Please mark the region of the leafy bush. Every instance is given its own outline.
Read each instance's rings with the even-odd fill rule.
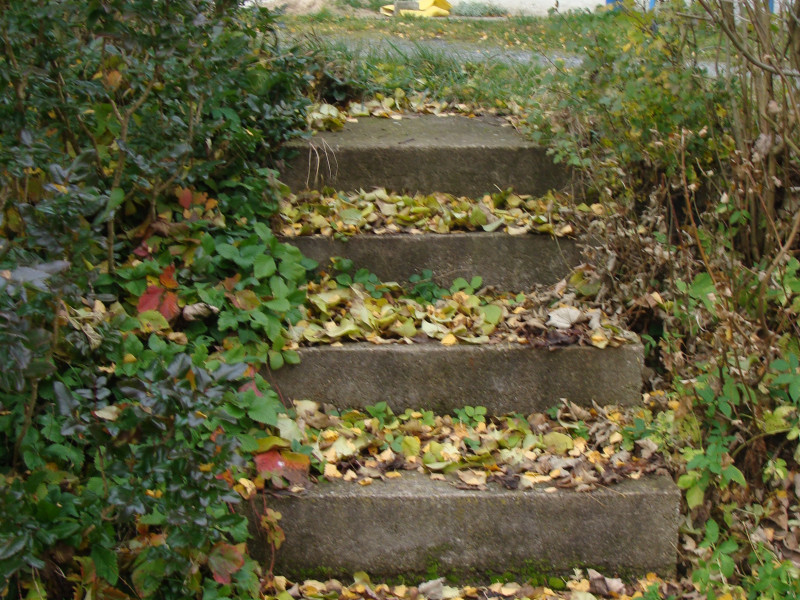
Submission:
[[[722,83],[706,78],[697,64],[696,47],[686,35],[681,22],[675,19],[659,19],[633,10],[596,15],[594,19],[571,21],[575,28],[566,39],[565,49],[581,57],[580,63],[569,68],[552,70],[543,79],[542,92],[548,97],[540,109],[534,109],[528,119],[533,138],[550,144],[555,161],[592,172],[587,182],[598,191],[607,188],[612,196],[621,190],[619,183],[624,180],[632,197],[639,193],[647,193],[666,176],[671,183],[677,182],[681,169],[680,153],[691,158],[686,167],[692,174],[696,168],[709,169],[724,148],[725,106],[729,98]],[[699,137],[684,134],[703,130]]]
[[[0,593],[2,597],[255,597],[268,573],[247,556],[245,520],[230,509],[244,494],[235,487],[248,458],[286,409],[255,371],[266,362],[275,368],[297,357],[285,347],[281,331],[303,299],[298,287],[312,263],[276,240],[266,224],[277,205],[277,183],[266,161],[280,155],[280,145],[304,126],[304,57],[280,49],[268,11],[240,11],[236,2],[207,0],[78,2],[69,0],[7,4],[0,25],[0,293],[0,464]],[[264,525],[274,530],[277,516]]]

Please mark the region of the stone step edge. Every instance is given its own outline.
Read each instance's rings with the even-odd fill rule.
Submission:
[[[286,161],[279,178],[294,191],[327,185],[343,191],[381,187],[398,191],[425,192],[440,191],[457,195],[474,196],[512,187],[519,193],[538,195],[564,187],[568,180],[568,172],[564,167],[554,164],[546,149],[532,143],[509,127],[504,127],[485,119],[471,119],[455,116],[445,118],[422,114],[399,120],[364,118],[355,123],[347,123],[342,131],[320,132],[309,140],[292,140],[285,147],[298,151],[296,157]]]
[[[331,257],[337,256],[352,260],[356,268],[365,267],[383,281],[407,282],[410,276],[427,269],[433,272],[434,280],[439,285],[448,286],[458,277],[469,279],[476,275],[482,276],[484,285],[489,285],[505,291],[523,291],[532,289],[536,284],[551,285],[568,276],[571,270],[583,262],[578,244],[572,239],[530,234],[514,236],[503,233],[469,232],[454,232],[446,234],[403,234],[381,235],[361,234],[342,240],[324,236],[305,236],[290,238],[281,238],[284,242],[298,247],[305,256],[318,262],[322,268],[326,266]]]
[[[541,412],[557,404],[564,398],[581,406],[604,405],[632,405],[640,401],[644,350],[640,343],[631,343],[615,348],[598,349],[593,347],[571,346],[552,350],[511,343],[445,346],[438,343],[377,345],[359,342],[333,346],[303,348],[299,349],[300,363],[264,374],[284,398],[295,400],[305,399],[329,403],[341,408],[362,408],[385,401],[393,411],[401,413],[406,409],[427,409],[443,415],[466,405],[484,406],[490,414],[500,414]]]
[[[269,547],[257,525],[265,505],[281,513],[286,542],[277,554],[277,571],[287,575],[325,579],[364,571],[379,577],[420,574],[452,575],[470,581],[488,580],[492,574],[568,573],[574,568],[594,568],[605,573],[627,576],[642,575],[652,571],[666,576],[675,572],[681,493],[668,475],[647,476],[588,492],[540,487],[529,490],[507,490],[493,484],[483,489],[457,490],[451,482],[435,481],[420,473],[409,473],[396,480],[376,481],[366,487],[341,481],[319,484],[302,495],[258,498],[241,506],[251,523],[253,554],[269,561]]]

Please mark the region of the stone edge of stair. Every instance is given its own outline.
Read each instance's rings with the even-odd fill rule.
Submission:
[[[569,181],[569,172],[564,166],[554,164],[546,149],[530,142],[512,130],[460,117],[445,119],[423,116],[396,121],[367,118],[355,124],[347,124],[343,131],[322,133],[310,139],[289,141],[286,148],[297,152],[294,158],[286,160],[280,172],[280,179],[294,191],[329,186],[345,191],[381,187],[396,191],[425,192],[437,191],[473,197],[511,187],[520,193],[539,195],[553,189],[562,189]],[[486,133],[481,140],[468,130],[471,126],[480,128],[479,134]],[[408,129],[407,139],[400,139],[392,131]],[[493,141],[491,133],[496,129],[499,139]],[[467,140],[463,141],[462,127],[467,129]],[[430,143],[425,142],[425,135],[432,135]],[[360,129],[364,130],[362,134],[353,134]]]
[[[545,285],[554,284],[569,274],[571,269],[581,263],[581,253],[575,240],[534,234],[514,236],[503,233],[456,232],[447,234],[423,234],[359,235],[343,240],[320,236],[285,238],[284,242],[297,246],[303,254],[325,266],[330,257],[337,256],[352,259],[356,267],[366,267],[383,281],[407,282],[409,277],[428,269],[433,272],[436,283],[448,287],[457,276],[469,279],[475,275],[483,275],[483,285],[491,285],[506,291],[521,291],[530,289],[537,283]]]
[[[348,343],[338,347],[324,346],[299,349],[301,362],[266,374],[283,396],[292,399],[307,399],[330,403],[339,407],[362,408],[385,400],[393,410],[426,409],[446,414],[465,405],[484,405],[490,413],[540,412],[558,403],[562,397],[583,406],[616,404],[631,405],[640,401],[644,352],[641,343],[625,344],[617,348],[598,349],[593,347],[573,346],[551,350],[518,344],[495,344],[444,346],[436,342],[409,345],[393,344]]]
[[[266,505],[280,512],[287,542],[277,554],[279,571],[283,574],[317,577],[350,576],[360,569],[377,576],[424,575],[435,564],[439,575],[451,574],[474,582],[502,572],[564,574],[577,567],[588,567],[625,576],[641,575],[652,571],[665,575],[673,574],[676,566],[680,492],[668,476],[648,476],[588,492],[558,489],[547,493],[544,486],[524,491],[509,491],[492,484],[485,490],[461,490],[418,473],[404,473],[402,478],[376,482],[368,486],[340,482],[318,484],[303,496],[267,498]],[[255,536],[253,552],[267,560],[267,546],[257,530],[259,501],[243,507]]]

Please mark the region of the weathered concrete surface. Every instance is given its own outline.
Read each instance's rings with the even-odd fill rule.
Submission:
[[[655,572],[666,575],[675,571],[680,495],[671,478],[652,476],[585,493],[559,489],[552,493],[544,492],[544,486],[525,491],[511,491],[493,485],[484,490],[462,490],[419,473],[403,473],[402,477],[365,486],[341,482],[319,484],[302,497],[269,497],[266,504],[283,515],[281,522],[287,540],[278,553],[277,571],[281,574],[311,576],[350,576],[361,569],[377,576],[423,574],[434,565],[441,575],[451,573],[467,578],[482,579],[493,573],[518,572],[566,573],[579,565],[627,575]],[[266,553],[268,548],[254,528],[254,553]],[[260,500],[244,509],[255,524]]]
[[[643,348],[639,343],[604,349],[574,346],[551,351],[546,349],[516,344],[442,346],[437,342],[408,345],[356,343],[335,347],[328,346],[300,349],[300,365],[287,366],[267,375],[284,397],[328,402],[337,406],[359,408],[385,400],[394,411],[403,411],[407,408],[433,410],[442,414],[467,405],[483,405],[493,414],[541,412],[565,398],[588,407],[594,401],[601,405],[613,404],[630,405],[639,401],[642,381]]]
[[[482,276],[484,285],[491,285],[505,291],[522,291],[531,289],[537,283],[548,285],[556,283],[570,273],[571,269],[581,263],[580,251],[573,240],[540,235],[511,236],[504,233],[453,233],[447,234],[355,236],[345,241],[319,236],[291,238],[287,242],[298,247],[304,255],[326,266],[331,256],[338,256],[351,259],[357,268],[366,267],[383,281],[407,282],[411,275],[430,269],[437,284],[448,287],[457,276],[469,279],[478,274]]]
[[[287,163],[280,177],[293,191],[309,187],[317,189],[326,184],[340,190],[370,189],[374,187],[384,187],[390,190],[427,193],[437,191],[474,197],[511,186],[520,193],[542,194],[549,190],[565,187],[567,174],[564,168],[554,164],[544,149],[528,141],[510,127],[501,127],[497,120],[451,116],[404,116],[402,120],[363,118],[356,123],[348,123],[341,131],[319,133],[310,140],[297,140],[287,144],[298,151],[297,157]]]

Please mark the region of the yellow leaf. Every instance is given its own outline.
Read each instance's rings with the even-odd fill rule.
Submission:
[[[443,337],[441,341],[442,345],[449,346],[456,345],[458,342],[457,338],[451,333],[449,333]]]
[[[255,495],[257,490],[256,485],[250,480],[246,478],[240,478],[238,481],[239,486],[235,486],[236,490],[245,500],[249,499]],[[241,489],[238,487],[241,486]]]
[[[590,339],[593,346],[602,349],[608,346],[609,342],[608,338],[602,329],[597,329],[592,332]]]
[[[329,463],[324,466],[324,476],[329,479],[335,479],[342,478],[342,474],[334,464]]]

